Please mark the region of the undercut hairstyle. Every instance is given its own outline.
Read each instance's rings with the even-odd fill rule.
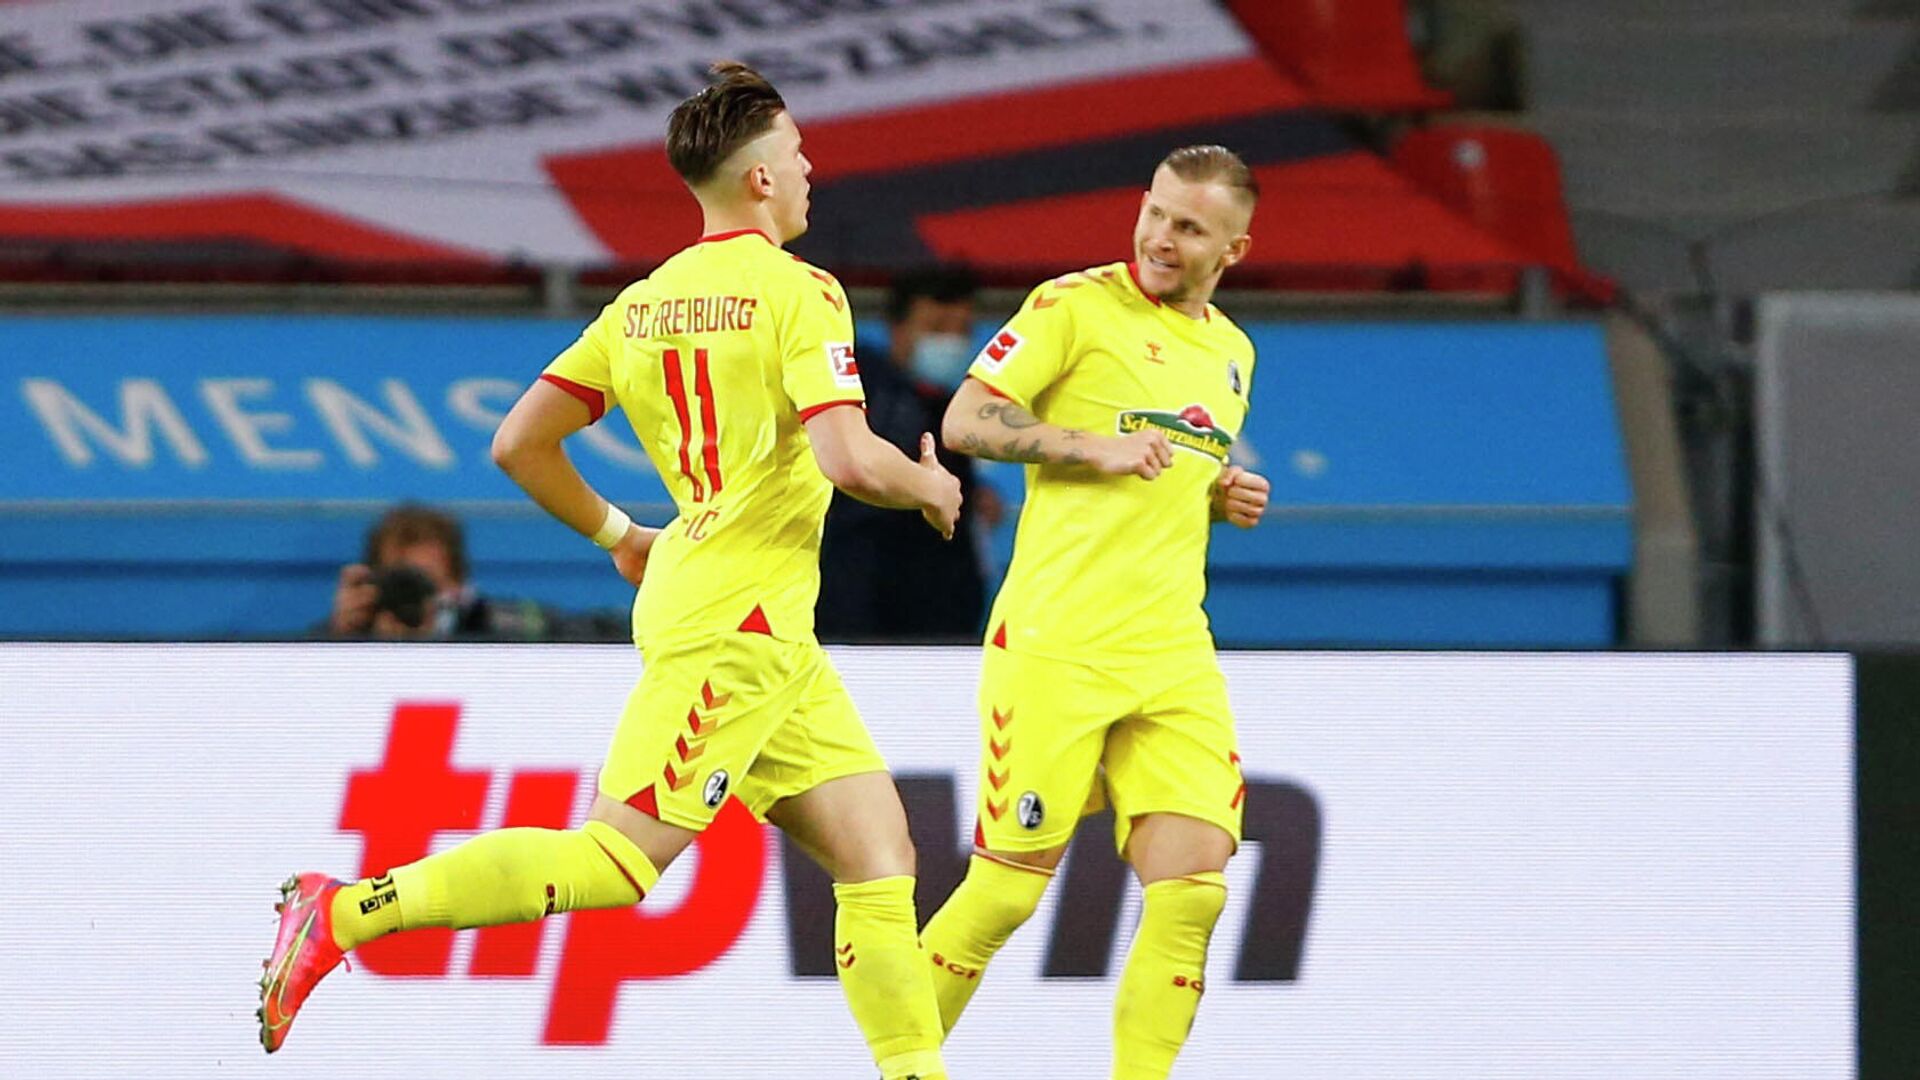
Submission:
[[[1237,193],[1250,211],[1257,202],[1260,194],[1258,183],[1251,170],[1237,154],[1222,145],[1191,145],[1174,150],[1161,162],[1161,166],[1170,169],[1177,177],[1192,183],[1213,182],[1228,187]]]
[[[697,187],[712,179],[721,164],[741,147],[768,132],[786,105],[778,91],[754,69],[736,61],[719,61],[710,66],[711,85],[681,102],[669,116],[666,149],[670,164],[689,186]]]
[[[456,580],[463,583],[467,581],[468,565],[462,527],[453,517],[417,503],[403,503],[390,510],[380,518],[367,535],[363,561],[369,567],[382,566],[381,557],[389,546],[405,547],[424,542],[438,543],[447,551],[450,572]]]

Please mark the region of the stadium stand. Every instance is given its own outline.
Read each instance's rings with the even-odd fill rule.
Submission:
[[[1906,288],[1916,281],[1920,226],[1914,134],[1920,115],[1920,7],[1906,2],[1859,3],[1842,0],[1760,0],[1674,5],[1642,1],[1602,5],[1545,0],[1514,6],[1530,41],[1528,124],[1549,139],[1562,155],[1577,240],[1593,268],[1650,290],[1691,287],[1699,265],[1688,261],[1688,244],[1698,241],[1719,286],[1736,291],[1800,287]]]
[[[1259,171],[1272,228],[1241,273],[1241,286],[1318,290],[1506,291],[1525,266],[1543,261],[1564,278],[1575,264],[1559,241],[1538,250],[1509,231],[1522,217],[1527,238],[1564,230],[1564,210],[1540,173],[1544,147],[1522,152],[1508,135],[1471,179],[1423,167],[1392,156],[1382,117],[1422,117],[1447,108],[1452,98],[1422,81],[1402,0],[1332,3],[1235,1],[1213,47],[1186,61],[1083,66],[1091,73],[992,91],[990,84],[920,96],[893,108],[846,111],[807,122],[820,224],[795,250],[856,282],[880,283],[890,269],[936,257],[969,259],[1002,285],[1082,265],[1091,249],[1105,253],[1116,213],[1124,216],[1134,182],[1168,145],[1215,140],[1235,146]],[[527,163],[538,179],[504,180],[468,173],[401,184],[393,166],[363,166],[310,154],[236,175],[262,178],[257,190],[224,178],[214,191],[183,191],[166,197],[48,198],[46,181],[0,183],[0,278],[44,275],[192,279],[194,262],[242,279],[391,280],[402,266],[431,281],[509,275],[523,259],[541,259],[546,238],[585,228],[570,265],[609,264],[607,279],[630,277],[666,255],[697,225],[655,137],[636,143],[559,144]],[[455,213],[513,223],[530,240],[491,254],[459,230],[411,228]],[[14,171],[126,168],[165,177],[185,165],[103,164],[82,143],[25,157]],[[636,107],[658,108],[685,77],[659,69],[652,82],[622,86]],[[298,133],[323,145],[359,128],[332,116]],[[576,220],[542,231],[534,205],[569,208]],[[1031,221],[1061,209],[1077,212],[1037,235]],[[259,144],[267,128],[221,136]],[[434,197],[443,188],[470,211]]]
[[[1263,54],[1216,65],[1004,95],[810,126],[809,145],[818,148],[819,204],[863,212],[822,214],[823,227],[798,246],[823,262],[854,267],[889,257],[907,265],[932,255],[981,263],[996,280],[1012,283],[1105,257],[1111,227],[1131,215],[1137,188],[1093,187],[1141,171],[1168,142],[1221,141],[1234,145],[1257,167],[1265,214],[1287,224],[1265,236],[1239,274],[1241,285],[1341,291],[1392,289],[1507,292],[1527,265],[1550,266],[1568,296],[1604,300],[1606,285],[1579,273],[1550,148],[1517,132],[1485,136],[1497,148],[1464,179],[1457,172],[1425,167],[1420,137],[1406,159],[1378,154],[1343,118],[1352,114],[1417,115],[1445,107],[1452,99],[1422,83],[1399,0],[1356,4],[1229,4]],[[658,224],[688,216],[657,147],[614,149],[551,159],[547,167],[603,241],[625,259],[643,262],[672,250]],[[1123,88],[1134,107],[1121,111],[1102,108]],[[630,212],[636,199],[663,216],[643,219]]]
[[[1228,7],[1273,63],[1309,90],[1317,104],[1329,109],[1357,111],[1424,111],[1446,108],[1453,97],[1425,85],[1407,31],[1408,15],[1403,0],[1350,0],[1344,3],[1326,3],[1319,0],[1228,0]]]
[[[1539,266],[1551,269],[1570,292],[1602,302],[1612,298],[1613,285],[1580,269],[1565,203],[1557,159],[1547,141],[1527,131],[1481,124],[1457,123],[1425,127],[1408,133],[1392,148],[1392,163],[1459,214]],[[1481,280],[1491,289],[1511,288],[1511,272],[1461,272],[1461,280]]]

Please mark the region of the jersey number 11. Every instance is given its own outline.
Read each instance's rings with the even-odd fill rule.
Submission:
[[[702,432],[700,455],[705,480],[695,470],[691,452],[693,430],[691,410],[680,349],[664,350],[663,365],[666,391],[673,404],[680,429],[678,459],[681,472],[691,483],[694,502],[702,502],[722,489],[718,444],[717,419],[709,367],[709,350],[697,347],[693,352],[694,392],[699,399],[700,425]]]

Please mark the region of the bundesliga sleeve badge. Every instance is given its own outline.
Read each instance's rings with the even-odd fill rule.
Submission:
[[[842,386],[860,386],[860,378],[853,344],[847,343],[827,343],[826,348],[835,383]]]
[[[1020,348],[1024,343],[1024,338],[1010,329],[1003,329],[986,345],[977,358],[990,372],[998,373],[1004,365]]]

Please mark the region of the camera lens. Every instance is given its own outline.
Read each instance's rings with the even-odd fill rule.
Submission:
[[[372,582],[379,588],[374,610],[387,612],[408,628],[417,629],[424,624],[437,590],[435,583],[423,571],[411,565],[402,563],[373,569]]]

